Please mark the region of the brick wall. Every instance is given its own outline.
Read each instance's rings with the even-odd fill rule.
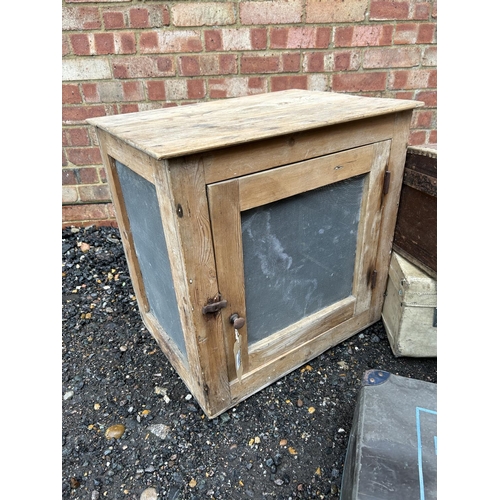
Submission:
[[[62,9],[63,142],[62,175],[62,225],[114,224],[114,214],[95,133],[84,121],[90,117],[131,112],[292,88],[341,92],[359,95],[416,99],[424,102],[425,106],[414,112],[410,141],[410,145],[437,144],[436,118],[437,90],[436,0],[363,0],[185,1],[169,2],[153,0],[64,0]]]

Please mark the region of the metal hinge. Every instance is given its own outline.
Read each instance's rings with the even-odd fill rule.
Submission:
[[[202,307],[202,312],[204,315],[210,313],[215,313],[219,311],[227,306],[227,300],[222,299],[220,295],[215,299],[213,299],[209,301],[206,305]]]
[[[387,170],[388,171],[385,171],[383,187],[383,194],[386,195],[387,195],[389,191],[389,187],[390,183],[391,172]]]

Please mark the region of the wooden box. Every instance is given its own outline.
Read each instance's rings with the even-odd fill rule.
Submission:
[[[143,321],[206,414],[213,418],[338,343],[380,319],[402,179],[412,110],[422,102],[375,98],[312,91],[290,90],[89,120],[96,128],[130,272]]]
[[[408,147],[406,158],[401,196],[394,237],[394,249],[401,255],[431,276],[437,279],[437,150],[427,147]]]
[[[396,356],[423,357],[437,357],[437,281],[397,253],[393,252],[390,265],[387,289],[382,311],[382,318],[390,343],[393,352]]]

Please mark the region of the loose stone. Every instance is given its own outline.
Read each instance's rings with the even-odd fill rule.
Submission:
[[[105,437],[108,439],[119,439],[124,434],[125,430],[125,426],[122,424],[117,424],[109,427],[105,432]]]
[[[156,436],[163,440],[166,439],[167,436],[170,430],[170,427],[164,424],[153,424],[148,427],[149,431]]]
[[[155,488],[150,487],[150,488],[145,489],[142,493],[140,497],[140,500],[157,500],[158,496],[157,492]]]

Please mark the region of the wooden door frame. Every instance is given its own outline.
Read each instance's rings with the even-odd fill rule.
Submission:
[[[265,386],[272,372],[289,371],[287,357],[294,363],[294,356],[288,354],[345,322],[368,314],[371,302],[371,279],[376,260],[382,215],[382,196],[384,177],[390,152],[391,140],[385,140],[377,143],[358,147],[216,183],[206,185],[213,238],[219,290],[228,305],[222,312],[223,333],[228,367],[228,376],[233,389],[239,387],[242,392],[252,384]],[[230,316],[235,313],[246,318],[241,220],[240,212],[338,182],[361,174],[365,175],[358,230],[352,295],[315,313],[310,315],[248,347],[246,325],[238,331],[241,343],[241,362],[244,370],[240,381],[237,376],[233,349],[236,340],[234,328],[229,321]],[[280,359],[280,369],[274,364]]]

